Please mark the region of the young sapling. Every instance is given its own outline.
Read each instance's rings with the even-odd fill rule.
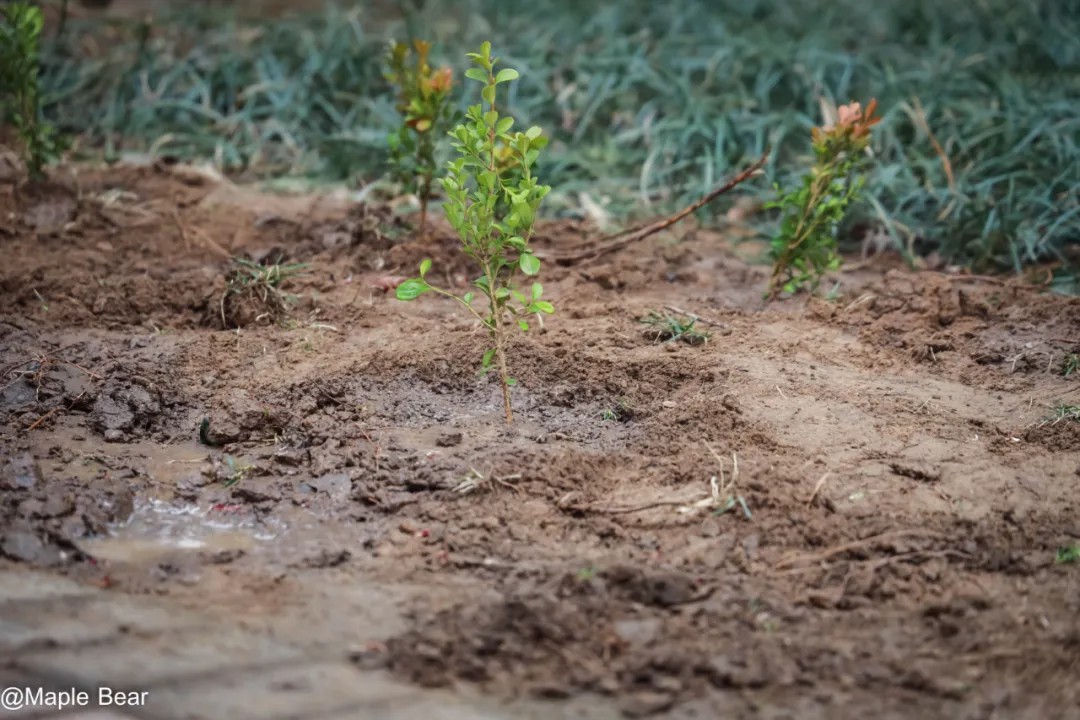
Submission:
[[[767,294],[770,298],[782,291],[791,293],[808,284],[814,290],[826,272],[840,266],[835,229],[844,218],[848,207],[857,197],[862,188],[863,178],[857,174],[866,163],[865,153],[870,141],[870,128],[881,120],[874,115],[876,101],[872,99],[864,111],[858,102],[840,107],[835,125],[813,128],[812,135],[815,163],[804,176],[800,187],[781,194],[777,200],[766,204],[767,208],[780,208],[783,214],[779,233],[771,241],[770,256],[774,264]]]
[[[420,204],[419,231],[423,233],[426,226],[428,204],[432,194],[432,186],[437,167],[436,153],[439,139],[443,138],[452,114],[449,97],[453,82],[452,70],[446,66],[433,71],[428,62],[431,44],[421,40],[414,40],[415,61],[409,65],[410,47],[403,43],[394,43],[387,57],[387,79],[398,87],[398,109],[403,118],[402,126],[388,137],[393,174],[407,190],[418,197]]]
[[[529,315],[554,313],[552,304],[542,299],[543,287],[536,281],[524,292],[514,285],[519,273],[532,278],[540,271],[540,261],[530,250],[537,210],[551,187],[540,184],[531,171],[547,141],[539,127],[512,133],[514,118],[501,115],[496,104],[497,86],[518,79],[519,73],[509,67],[496,71],[497,59],[492,57],[490,43],[484,42],[479,53],[467,54],[474,66],[465,73],[466,77],[482,84],[482,103],[469,107],[464,121],[451,131],[452,144],[458,155],[440,182],[447,197],[444,207],[447,219],[460,238],[462,252],[479,266],[480,275],[473,283],[475,290],[460,295],[432,284],[426,279],[432,264],[430,258],[420,262],[419,277],[408,279],[395,289],[398,300],[410,301],[429,291],[452,298],[475,316],[486,330],[490,342],[482,357],[482,370],[496,369],[500,380],[506,421],[513,422],[510,388],[517,382],[509,373],[507,355],[509,338],[515,327],[527,332]],[[473,304],[479,297],[482,310]]]

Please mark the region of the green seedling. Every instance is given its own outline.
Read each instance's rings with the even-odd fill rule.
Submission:
[[[225,455],[224,460],[229,470],[229,474],[225,478],[223,483],[224,487],[230,487],[238,483],[244,479],[250,471],[255,468],[251,465],[241,465],[230,455]]]
[[[683,319],[673,315],[651,312],[638,321],[652,327],[647,333],[654,341],[667,343],[681,341],[691,345],[697,345],[704,344],[711,337],[711,333],[699,330],[695,326],[698,319],[690,317]]]
[[[1080,543],[1075,543],[1070,546],[1061,547],[1056,551],[1055,564],[1070,564],[1080,562]]]
[[[210,431],[210,422],[209,418],[203,418],[199,427],[199,441],[204,445],[213,447],[220,444],[211,438]]]
[[[450,133],[458,158],[448,164],[448,173],[439,181],[448,197],[445,206],[446,217],[459,236],[462,252],[478,265],[482,274],[472,283],[476,289],[460,296],[430,284],[426,278],[432,264],[430,258],[421,261],[418,278],[408,279],[395,289],[398,300],[410,301],[429,291],[452,298],[476,317],[487,331],[489,345],[482,357],[483,372],[495,368],[500,378],[506,422],[513,422],[510,387],[517,383],[508,371],[507,348],[514,327],[529,331],[528,315],[554,313],[554,305],[542,299],[543,286],[537,281],[524,293],[514,285],[518,274],[533,278],[540,271],[540,262],[529,247],[538,208],[551,187],[540,184],[531,171],[547,141],[538,126],[523,132],[511,132],[514,120],[500,115],[496,105],[497,86],[519,78],[518,71],[506,67],[496,72],[497,59],[492,57],[490,43],[484,42],[479,53],[468,54],[474,65],[464,75],[482,84],[482,103],[468,107],[466,119]],[[498,161],[505,147],[516,160],[516,178],[508,177],[506,167]],[[478,293],[486,302],[486,308],[478,311],[473,305]]]
[[[13,128],[21,144],[25,162],[32,178],[39,179],[46,164],[56,161],[67,147],[67,141],[53,126],[43,120],[41,114],[41,102],[38,84],[39,66],[39,41],[44,22],[41,9],[30,2],[10,2],[0,10],[0,124]]]
[[[402,127],[388,137],[392,173],[408,192],[414,193],[420,201],[419,231],[423,232],[426,226],[428,205],[432,194],[432,186],[437,167],[436,155],[438,140],[444,137],[450,123],[452,111],[449,98],[453,82],[452,70],[446,66],[433,71],[428,62],[431,44],[421,40],[414,40],[415,60],[409,64],[410,47],[403,43],[395,43],[388,54],[386,61],[388,69],[386,78],[398,88],[398,109],[403,119]]]
[[[766,296],[772,298],[782,291],[793,293],[806,286],[815,290],[826,272],[838,268],[841,262],[837,250],[836,230],[845,217],[848,208],[857,198],[863,186],[864,178],[858,174],[866,164],[865,154],[870,142],[870,128],[881,120],[873,116],[877,103],[872,99],[864,112],[858,102],[839,107],[837,124],[813,129],[812,135],[815,163],[804,176],[800,188],[783,192],[776,188],[779,198],[766,204],[766,208],[779,208],[782,212],[780,231],[772,240],[769,254],[774,266]]]
[[[1072,353],[1067,354],[1063,362],[1062,371],[1062,376],[1067,377],[1080,370],[1080,353]]]
[[[614,422],[616,421],[621,422],[631,420],[633,413],[628,401],[624,398],[620,398],[615,406],[604,409],[601,414],[602,420]]]

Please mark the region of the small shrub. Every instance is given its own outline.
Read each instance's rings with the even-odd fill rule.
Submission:
[[[39,40],[43,26],[43,18],[40,8],[28,2],[10,2],[0,10],[0,124],[12,127],[17,134],[27,167],[32,178],[40,178],[45,165],[58,159],[68,145],[66,141],[51,124],[42,121],[38,85],[39,61]]]
[[[870,128],[881,120],[873,116],[877,101],[871,100],[864,112],[858,102],[839,108],[837,124],[813,129],[812,135],[815,163],[805,175],[800,188],[783,193],[765,207],[782,209],[780,232],[771,241],[770,256],[774,265],[767,296],[771,298],[781,291],[792,293],[807,285],[814,291],[826,272],[840,266],[840,259],[837,251],[836,228],[844,218],[848,206],[855,200],[863,185],[863,178],[857,174],[866,164],[865,152],[870,143]]]
[[[514,325],[525,331],[529,330],[528,315],[555,312],[552,304],[542,299],[543,286],[534,281],[526,293],[514,287],[518,272],[531,278],[539,273],[540,263],[529,247],[538,208],[551,187],[539,184],[531,171],[546,141],[538,127],[512,133],[513,118],[501,116],[496,106],[497,86],[520,77],[517,71],[509,68],[495,71],[497,60],[491,56],[490,43],[485,42],[479,52],[467,55],[475,65],[465,73],[468,78],[483,84],[482,103],[469,107],[465,120],[451,131],[452,143],[459,157],[448,164],[448,172],[440,181],[446,194],[445,213],[460,238],[462,252],[478,265],[482,274],[472,283],[487,302],[484,312],[474,308],[475,291],[460,296],[432,285],[425,279],[432,262],[427,258],[421,263],[419,277],[408,279],[396,288],[397,299],[410,302],[429,290],[455,299],[484,325],[491,341],[482,358],[483,371],[495,368],[499,374],[507,423],[512,422],[510,388],[517,381],[508,374],[507,347]],[[515,178],[508,177],[508,164],[499,162],[502,151],[514,157]]]
[[[416,194],[420,202],[420,232],[424,231],[436,168],[436,157],[438,138],[443,138],[451,117],[449,97],[453,82],[452,70],[446,66],[434,71],[427,62],[431,45],[423,40],[414,40],[415,60],[409,64],[410,48],[404,43],[394,43],[387,57],[387,79],[398,87],[398,109],[403,117],[403,125],[388,138],[393,176],[410,192]]]

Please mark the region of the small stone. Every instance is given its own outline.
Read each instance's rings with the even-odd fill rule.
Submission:
[[[715,517],[707,517],[701,524],[699,531],[702,537],[710,538],[719,536],[721,530],[719,520]]]
[[[460,444],[463,439],[463,434],[458,431],[440,434],[436,440],[436,445],[440,447],[452,447]]]
[[[16,490],[25,490],[30,489],[43,480],[40,468],[29,452],[24,452],[9,459],[0,470],[0,488]]]
[[[62,558],[57,548],[47,545],[34,533],[24,530],[9,530],[0,541],[0,554],[16,560],[39,566],[49,566],[58,564]]]
[[[317,569],[336,568],[348,562],[352,556],[350,552],[344,549],[334,550],[324,549],[317,553],[303,558],[298,562],[291,564],[290,567],[294,569],[306,568],[311,569]]]
[[[530,690],[535,697],[551,700],[558,700],[570,697],[571,693],[570,688],[563,684],[558,684],[554,682],[546,682],[534,685]]]
[[[628,717],[645,717],[668,710],[674,705],[674,697],[668,694],[650,691],[643,691],[631,695],[621,701],[619,707],[623,714]]]
[[[328,495],[335,500],[344,500],[352,490],[352,482],[350,476],[345,473],[331,473],[317,478],[305,483],[314,490]]]
[[[232,497],[236,499],[252,503],[275,502],[280,501],[282,497],[281,491],[277,488],[273,486],[254,487],[250,484],[240,484],[233,489],[232,493]]]
[[[115,443],[121,443],[125,441],[125,435],[123,431],[115,428],[110,428],[105,431],[104,438],[106,442]]]
[[[631,619],[615,620],[614,625],[614,633],[624,642],[631,645],[646,645],[654,641],[659,634],[661,627],[661,621],[655,617],[645,619]]]
[[[299,451],[292,449],[284,449],[277,452],[272,456],[275,461],[283,465],[291,467],[299,466],[303,458],[302,457]]]
[[[675,695],[682,691],[683,687],[682,681],[677,677],[670,675],[654,675],[652,682],[653,688],[658,691]]]

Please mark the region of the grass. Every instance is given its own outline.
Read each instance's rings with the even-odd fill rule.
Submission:
[[[619,398],[615,405],[604,409],[601,414],[601,419],[608,422],[627,422],[633,418],[633,411],[628,401],[624,398]]]
[[[1057,424],[1061,422],[1066,422],[1070,421],[1080,422],[1080,405],[1073,405],[1061,404],[1056,407],[1052,416],[1046,421],[1050,424]]]
[[[226,279],[226,287],[221,296],[218,309],[222,326],[227,328],[268,321],[276,323],[281,322],[287,317],[289,306],[295,302],[295,297],[282,291],[281,286],[287,279],[300,275],[308,265],[300,263],[290,264],[261,264],[242,258],[233,258],[233,267]]]
[[[698,330],[695,326],[698,319],[691,317],[683,318],[669,313],[659,314],[654,311],[638,320],[652,328],[645,332],[656,342],[676,342],[681,341],[691,345],[698,345],[706,343],[711,336],[709,332]]]
[[[1062,366],[1062,375],[1067,378],[1080,369],[1080,354],[1076,353],[1069,353],[1064,358]]]
[[[160,17],[154,26],[112,20],[89,35],[72,22],[63,41],[47,43],[42,83],[46,115],[112,157],[125,150],[165,152],[182,157],[212,158],[226,171],[264,177],[286,174],[370,182],[384,176],[385,136],[397,123],[391,90],[379,74],[387,37],[405,38],[406,29],[436,42],[434,61],[462,69],[465,50],[489,39],[523,75],[508,101],[520,124],[554,129],[542,174],[556,189],[549,210],[560,215],[580,214],[578,192],[585,192],[615,215],[661,214],[700,195],[727,174],[771,146],[769,178],[787,186],[809,152],[809,131],[826,105],[878,97],[885,117],[874,145],[876,169],[867,180],[868,201],[857,208],[851,223],[882,226],[896,241],[985,272],[1054,263],[1053,288],[1078,291],[1076,241],[1080,234],[1080,115],[1075,112],[1080,76],[1080,15],[1065,4],[1033,0],[990,0],[946,5],[927,0],[808,0],[675,0],[671,4],[633,0],[601,6],[564,0],[511,4],[490,0],[447,0],[406,18],[359,8],[245,24],[204,10]],[[770,197],[769,183],[758,182],[744,191]],[[775,216],[757,217],[761,231],[770,233]]]

